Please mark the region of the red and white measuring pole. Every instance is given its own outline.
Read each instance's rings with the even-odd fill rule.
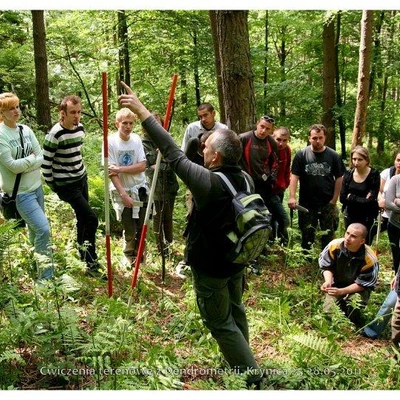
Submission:
[[[102,91],[103,113],[103,155],[104,175],[105,219],[106,258],[107,264],[108,288],[108,294],[111,298],[113,294],[112,271],[111,258],[110,235],[110,230],[109,189],[108,166],[108,96],[107,73],[103,71],[102,76]]]

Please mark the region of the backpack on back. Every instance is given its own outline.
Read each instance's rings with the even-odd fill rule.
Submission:
[[[227,252],[226,256],[229,261],[236,264],[246,264],[257,258],[261,253],[265,247],[271,231],[271,216],[260,195],[251,193],[248,178],[244,172],[244,175],[247,187],[246,191],[241,191],[237,192],[227,177],[221,172],[215,172],[222,180],[225,187],[232,195],[232,207],[235,220],[230,230],[226,234],[233,246]]]

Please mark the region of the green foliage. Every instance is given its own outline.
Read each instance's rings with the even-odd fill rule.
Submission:
[[[176,200],[174,224],[175,239],[166,258],[166,281],[161,283],[161,261],[150,226],[146,247],[146,261],[141,267],[137,288],[130,289],[132,272],[123,268],[121,228],[112,215],[112,237],[113,297],[108,298],[106,282],[86,276],[75,245],[76,223],[72,209],[46,188],[46,212],[51,224],[56,279],[42,285],[37,285],[32,247],[25,229],[15,230],[10,222],[0,225],[0,389],[83,389],[140,390],[218,389],[237,390],[245,388],[245,376],[228,370],[216,342],[204,325],[198,312],[190,276],[184,282],[175,277],[174,269],[183,256],[184,245],[182,235],[186,223],[185,188],[182,184]],[[399,366],[393,355],[398,351],[390,349],[389,328],[375,344],[363,338],[338,308],[328,319],[322,310],[321,278],[317,265],[318,239],[310,254],[303,254],[295,212],[287,249],[272,243],[259,260],[264,268],[261,277],[246,274],[245,302],[249,321],[251,346],[267,376],[267,389],[319,390],[400,389]],[[99,121],[101,117],[101,71],[109,72],[111,122],[117,108],[115,82],[118,65],[118,44],[114,42],[116,11],[46,11],[47,44],[54,122],[58,117],[56,105],[66,93],[78,93],[83,97],[86,134],[84,155],[89,177],[90,201],[100,219],[97,246],[101,263],[105,266],[104,225],[104,182],[101,161],[102,134]],[[196,120],[195,75],[198,71],[201,100],[218,105],[211,35],[207,11],[180,11],[128,10],[132,84],[150,108],[163,112],[173,72],[180,75],[172,132],[173,137],[180,143],[184,129],[183,120]],[[252,10],[249,14],[251,48],[258,114],[266,108],[293,131],[292,146],[294,150],[305,146],[307,127],[320,119],[322,87],[321,35],[323,24],[331,14],[324,11],[269,10],[269,35],[267,97],[263,100],[264,24],[265,11]],[[34,86],[30,12],[0,11],[0,90],[16,90],[22,101],[25,122],[34,125]],[[342,32],[340,46],[341,73],[345,102],[340,112],[350,124],[355,105],[360,11],[342,11]],[[372,136],[385,135],[386,153],[377,156],[374,151],[375,139],[371,143],[372,164],[381,170],[392,164],[398,141],[398,116],[395,98],[387,99],[387,116],[381,116],[378,99],[373,93],[370,104],[368,125]],[[384,234],[380,245],[381,281],[364,313],[371,321],[386,295],[391,277],[391,256],[387,238]],[[383,55],[388,73],[396,70],[398,62],[389,51],[398,49],[398,38],[388,36],[388,29],[398,23],[398,16],[386,19]],[[279,47],[283,40],[287,45],[286,69],[281,69]],[[386,132],[376,132],[380,118],[385,118]],[[389,78],[394,92],[397,78],[393,72]],[[285,102],[286,115],[280,114]]]

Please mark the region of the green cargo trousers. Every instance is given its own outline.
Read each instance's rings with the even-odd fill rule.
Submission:
[[[244,279],[244,269],[230,278],[213,278],[202,274],[192,269],[197,303],[205,326],[210,330],[212,335],[216,340],[222,353],[232,369],[237,372],[248,372],[247,383],[253,383],[258,382],[262,379],[259,367],[249,346],[249,333],[247,319],[244,305],[242,302]]]

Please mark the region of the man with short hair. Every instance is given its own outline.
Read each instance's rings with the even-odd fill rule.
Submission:
[[[136,133],[132,132],[135,119],[134,113],[129,108],[122,108],[116,114],[115,124],[118,130],[108,138],[109,164],[108,170],[110,179],[110,186],[111,198],[117,218],[121,222],[123,227],[125,264],[129,268],[135,263],[145,216],[148,191],[148,186],[145,175],[146,163],[146,158],[142,142],[140,138]]]
[[[325,293],[324,311],[331,312],[335,302],[350,320],[358,327],[364,326],[364,322],[361,310],[367,305],[371,292],[376,284],[379,268],[378,261],[374,252],[370,247],[365,244],[365,240],[367,236],[367,230],[365,226],[359,223],[353,223],[348,226],[344,238],[332,240],[324,249],[319,256],[319,266],[322,271],[324,282],[321,286],[321,290]],[[356,294],[360,295],[361,303],[358,308],[353,306],[350,301],[351,297]]]
[[[272,136],[275,122],[271,116],[263,115],[257,123],[256,129],[238,135],[242,144],[243,150],[242,156],[240,162],[242,169],[248,173],[253,179],[255,186],[255,192],[260,195],[272,216],[279,219],[282,214],[283,207],[278,196],[274,194],[272,188],[278,172],[278,149],[276,141]],[[262,273],[255,260],[252,264],[251,269],[257,274]]]
[[[141,119],[143,127],[156,144],[171,167],[193,193],[194,206],[189,218],[186,241],[188,261],[192,269],[194,286],[198,305],[202,319],[218,343],[220,349],[232,369],[246,373],[248,386],[254,385],[259,386],[261,382],[261,372],[249,345],[249,330],[244,305],[242,301],[244,272],[244,264],[234,264],[226,259],[224,248],[226,237],[221,228],[232,215],[231,207],[232,197],[225,187],[221,179],[213,172],[222,171],[238,191],[246,189],[246,179],[238,164],[242,152],[240,141],[235,133],[230,130],[218,129],[206,139],[204,150],[204,167],[190,161],[174,142],[172,138],[151,115],[128,86],[122,83],[128,93],[119,97],[119,104],[130,109]]]
[[[206,138],[217,129],[228,129],[227,125],[215,121],[215,115],[216,113],[213,106],[209,103],[202,103],[197,108],[197,113],[199,120],[191,123],[186,128],[183,139],[181,148],[190,159],[196,162],[200,165],[203,165],[203,156],[202,152]],[[189,270],[189,267],[185,249],[184,259],[180,261],[176,267],[177,277],[186,278],[184,273]],[[193,201],[192,195],[188,189],[185,197],[186,207],[189,215],[190,213]]]
[[[64,98],[60,105],[60,118],[58,123],[54,125],[45,138],[43,149],[44,160],[42,166],[42,172],[45,180],[52,190],[57,193],[60,199],[70,204],[75,213],[77,221],[77,240],[81,260],[86,262],[88,275],[99,275],[99,265],[96,250],[95,237],[98,224],[98,218],[89,204],[87,172],[82,158],[81,149],[85,135],[83,126],[80,122],[82,109],[81,100],[78,96],[71,95]]]
[[[187,127],[183,139],[181,147],[182,151],[186,151],[186,148],[190,139],[195,137],[200,138],[201,134],[208,132],[213,132],[217,129],[229,129],[226,125],[216,121],[215,116],[216,113],[213,106],[209,103],[201,103],[197,108],[197,113],[199,120],[191,123]]]
[[[288,205],[290,209],[295,209],[298,204],[306,208],[309,212],[299,212],[298,221],[302,236],[301,245],[303,249],[309,250],[315,241],[315,232],[319,222],[321,230],[326,232],[321,237],[321,247],[324,248],[334,237],[336,214],[336,204],[339,197],[345,168],[343,161],[335,151],[325,145],[326,135],[326,128],[320,124],[313,124],[309,130],[309,138],[310,145],[297,152],[292,162],[291,181],[290,179]],[[296,193],[298,182],[300,182],[299,197],[299,202],[296,201]]]
[[[274,118],[265,115],[260,118],[256,125],[256,129],[238,135],[240,139],[243,147],[243,153],[240,161],[242,168],[253,178],[255,186],[255,192],[260,194],[267,206],[272,194],[272,185],[276,178],[278,170],[278,151],[277,144],[272,135],[274,127]],[[270,210],[271,214],[274,211]]]

